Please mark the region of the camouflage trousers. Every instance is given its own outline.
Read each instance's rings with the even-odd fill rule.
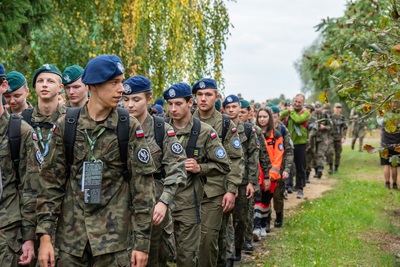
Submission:
[[[342,151],[342,144],[341,140],[333,140],[329,146],[327,154],[327,163],[329,164],[333,164],[333,162],[335,166],[339,166],[340,164],[341,155]]]
[[[309,142],[309,144],[307,144],[306,153],[306,173],[310,173],[312,169],[317,167],[316,156],[315,145],[314,138],[311,138]]]
[[[316,159],[317,167],[320,166],[325,166],[326,160],[325,161],[326,152],[328,148],[327,139],[323,139],[320,141],[316,141],[315,145],[316,151]]]
[[[20,223],[13,223],[13,224],[5,227],[0,230],[0,266],[6,266],[15,267],[19,266],[18,264],[19,260],[19,256],[21,253],[21,239],[22,241],[21,234]]]
[[[218,251],[218,244],[219,232],[221,228],[222,223],[223,213],[222,203],[223,195],[210,198],[204,198],[201,204],[201,237],[199,255],[199,267],[213,267],[217,265]]]
[[[274,192],[273,197],[273,205],[275,212],[283,212],[284,210],[284,193],[286,184],[285,181],[286,180],[280,179],[278,180],[277,181],[277,186]]]
[[[172,211],[173,220],[176,249],[176,260],[177,258],[176,267],[194,267],[198,266],[198,257],[200,242],[200,238],[201,234],[200,225],[197,221],[196,212],[195,207],[187,209],[178,211]]]
[[[160,225],[156,226],[153,225],[152,229],[151,240],[150,245],[149,258],[147,266],[152,267],[158,267],[167,266],[167,262],[172,259],[175,255],[175,244],[173,230],[173,224],[170,209],[167,209],[166,215],[163,221]]]
[[[59,251],[59,256],[56,263],[56,267],[90,267],[94,266],[99,267],[130,267],[131,251],[130,249],[125,250],[113,253],[109,253],[97,256],[93,256],[90,247],[89,242],[88,242],[83,253],[82,257],[78,257],[62,251]]]
[[[247,215],[248,217],[248,223],[246,228],[245,237],[245,241],[252,241],[253,239],[254,221],[254,197],[252,197],[249,201],[249,207]]]

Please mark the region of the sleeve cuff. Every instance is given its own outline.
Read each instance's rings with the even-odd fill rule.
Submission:
[[[228,182],[227,188],[227,192],[232,192],[230,193],[236,194],[237,190],[237,186],[235,184]]]
[[[31,240],[35,240],[36,238],[36,233],[35,228],[22,228],[22,237],[23,241]]]
[[[137,237],[133,237],[134,239],[133,250],[140,251],[145,253],[149,253],[150,247],[150,240],[143,238]]]

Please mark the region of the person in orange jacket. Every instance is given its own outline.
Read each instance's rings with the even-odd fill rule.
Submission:
[[[259,193],[255,195],[254,214],[254,225],[253,237],[255,241],[268,235],[265,229],[267,222],[267,217],[269,217],[271,212],[270,203],[277,184],[276,180],[281,179],[280,171],[284,152],[283,138],[279,131],[275,130],[272,115],[272,110],[268,107],[263,107],[258,110],[256,120],[256,124],[261,128],[264,135],[267,150],[271,163],[271,168],[266,176],[260,168],[259,184],[261,189]]]

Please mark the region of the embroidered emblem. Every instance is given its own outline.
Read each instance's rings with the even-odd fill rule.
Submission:
[[[150,159],[150,155],[147,149],[142,148],[142,149],[139,150],[137,155],[140,162],[147,164],[148,163]]]

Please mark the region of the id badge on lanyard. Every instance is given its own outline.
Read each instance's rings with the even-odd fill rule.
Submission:
[[[101,192],[102,182],[103,162],[99,160],[92,162],[86,161],[83,163],[82,184],[82,192],[84,192],[84,202],[87,204],[101,204]]]

